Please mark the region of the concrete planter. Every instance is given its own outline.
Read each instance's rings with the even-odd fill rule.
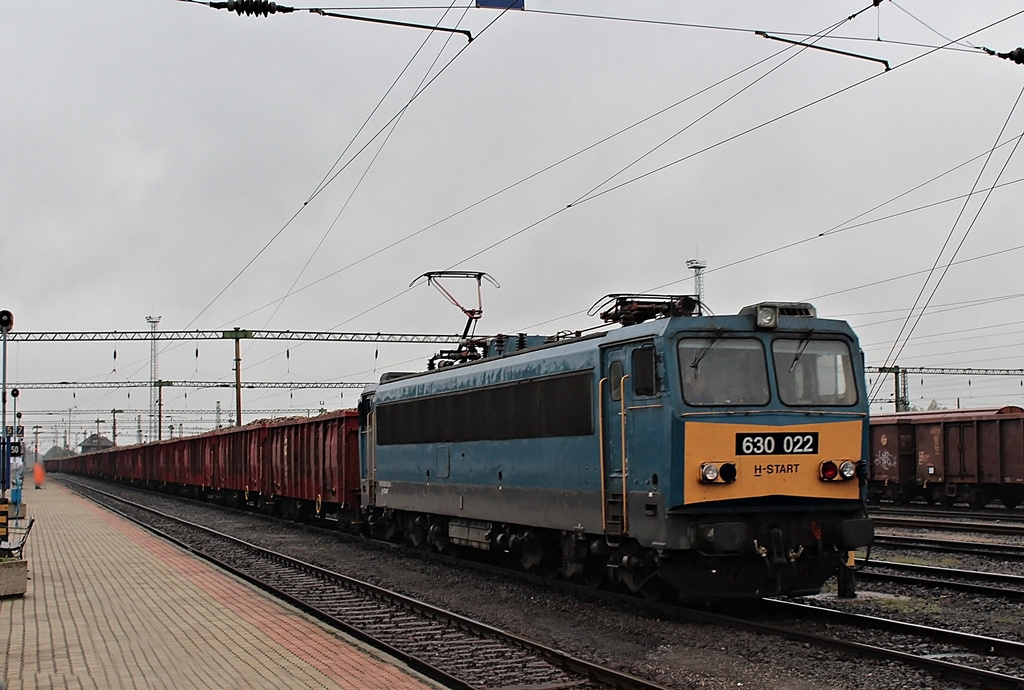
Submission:
[[[5,560],[0,560],[0,597],[15,596],[20,596],[25,594],[27,590],[27,560],[9,559]]]

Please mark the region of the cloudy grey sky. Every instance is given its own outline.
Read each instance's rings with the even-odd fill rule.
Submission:
[[[1021,273],[1024,154],[1010,155],[1024,127],[1024,105],[1013,108],[1024,84],[1024,66],[988,54],[1024,45],[1024,17],[1018,2],[888,1],[765,1],[527,0],[526,12],[453,7],[331,6],[338,12],[467,29],[476,37],[330,18],[304,11],[256,19],[177,0],[8,2],[0,3],[0,216],[4,262],[0,306],[15,312],[17,331],[146,330],[149,314],[166,330],[241,328],[310,331],[459,332],[465,319],[430,287],[408,285],[425,271],[454,268],[489,272],[502,288],[485,287],[481,332],[552,332],[596,325],[585,311],[605,293],[634,291],[693,292],[690,257],[707,260],[706,301],[720,315],[762,300],[810,300],[823,315],[849,319],[861,337],[869,365],[885,364],[919,292],[931,303],[898,356],[903,366],[1024,368]],[[243,377],[255,381],[367,381],[384,369],[418,369],[436,346],[318,344],[262,340],[244,346]],[[11,382],[146,380],[150,347],[143,343],[11,344],[7,374]],[[148,408],[147,390],[25,391],[19,404],[48,446],[71,417],[79,438],[103,410]],[[912,402],[970,406],[1024,403],[1020,378],[930,376],[911,378]],[[159,359],[161,379],[233,380],[231,342],[166,344]],[[246,407],[297,410],[354,405],[354,391],[246,391]],[[171,389],[164,400],[172,411],[234,407],[231,391]],[[826,32],[817,45],[889,62],[889,72],[880,62],[796,47],[757,34],[801,40]],[[135,418],[118,421],[122,441],[135,440]],[[451,283],[458,298],[475,302],[472,285]],[[941,280],[925,271],[953,262]],[[171,417],[188,428],[194,417]]]

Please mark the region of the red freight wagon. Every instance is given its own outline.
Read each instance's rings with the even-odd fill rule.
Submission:
[[[933,503],[951,504],[960,500],[979,508],[994,499],[999,499],[1008,507],[1016,507],[1024,498],[1024,409],[1013,405],[1000,408],[988,408],[898,413],[872,416],[871,423],[870,495],[874,498],[886,497],[904,501],[919,496]]]
[[[307,513],[317,514],[334,513],[340,508],[359,507],[358,417],[354,411],[341,411],[309,419],[289,420],[268,424],[261,444],[264,500],[275,503],[284,517],[296,519]]]
[[[218,499],[237,507],[248,505],[296,519],[309,516],[339,518],[346,523],[357,514],[360,504],[358,413],[352,409],[313,417],[259,422],[236,428],[138,446],[118,447],[65,460],[64,471],[124,481],[143,483],[151,487]]]

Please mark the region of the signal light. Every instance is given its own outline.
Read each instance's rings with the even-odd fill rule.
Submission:
[[[737,470],[734,463],[724,463],[720,468],[719,475],[722,481],[726,483],[731,483],[735,481],[737,477]]]
[[[819,476],[822,481],[846,481],[854,478],[857,470],[857,462],[849,460],[839,461],[839,464],[835,461],[828,460],[821,463],[819,467]]]
[[[9,331],[13,329],[14,323],[14,318],[12,312],[5,310],[0,310],[0,329]]]

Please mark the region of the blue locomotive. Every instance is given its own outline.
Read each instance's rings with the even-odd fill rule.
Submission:
[[[704,315],[699,302],[687,296],[611,295],[601,317],[622,327],[548,342],[534,337],[498,337],[474,341],[447,365],[419,374],[390,374],[364,392],[359,405],[363,510],[375,534],[443,551],[458,547],[488,551],[518,561],[523,567],[596,583],[610,581],[651,596],[671,591],[684,600],[814,593],[845,564],[849,551],[871,544],[874,531],[863,504],[868,432],[868,403],[862,359],[855,335],[845,322],[818,318],[813,307],[802,303],[760,303],[728,316]]]

